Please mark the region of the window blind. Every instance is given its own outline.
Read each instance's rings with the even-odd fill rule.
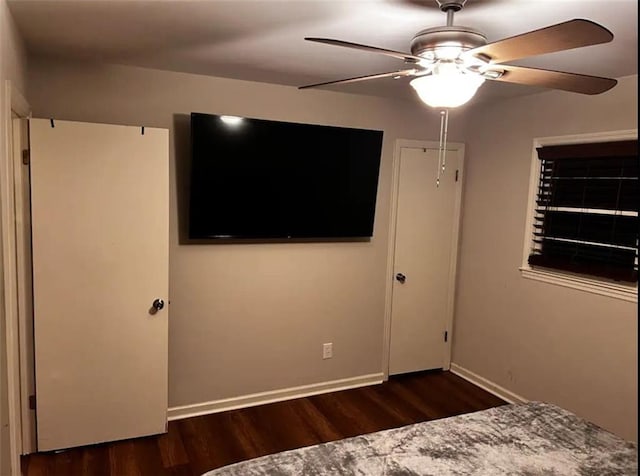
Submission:
[[[540,177],[538,185],[534,218],[533,246],[528,260],[530,265],[557,269],[621,281],[638,282],[638,206],[640,199],[638,184],[639,164],[637,150],[637,140],[625,141],[546,146],[537,149],[540,166]]]

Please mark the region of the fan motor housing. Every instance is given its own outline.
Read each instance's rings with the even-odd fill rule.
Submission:
[[[458,44],[464,51],[488,44],[487,43],[486,37],[478,31],[468,27],[458,26],[444,26],[440,27],[436,27],[423,30],[416,34],[411,43],[411,53],[416,56],[421,56],[430,51],[434,51],[436,47],[446,44]]]
[[[463,7],[467,0],[436,0],[441,11],[446,12],[450,10],[455,11],[455,12],[460,11]]]

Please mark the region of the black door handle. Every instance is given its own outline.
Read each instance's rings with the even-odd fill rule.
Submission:
[[[154,300],[150,309],[149,310],[149,314],[154,315],[159,311],[163,309],[165,304],[165,302],[161,299],[159,298]]]
[[[401,283],[402,284],[404,284],[406,280],[406,276],[405,275],[401,273],[397,273],[395,277],[395,279]]]

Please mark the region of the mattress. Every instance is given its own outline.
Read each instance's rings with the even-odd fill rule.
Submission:
[[[395,476],[432,475],[591,475],[595,476],[636,475],[638,471],[637,444],[625,440],[557,406],[539,402],[505,405],[487,410],[411,425],[265,456],[230,465],[207,472],[202,476],[282,476],[297,475],[314,476],[337,475]]]

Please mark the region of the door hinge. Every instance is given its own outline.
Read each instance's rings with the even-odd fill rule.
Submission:
[[[30,395],[28,399],[29,407],[30,410],[35,410],[36,408],[36,396],[34,395]]]
[[[455,180],[457,183],[459,176],[459,171],[460,170],[456,169],[455,176]]]
[[[30,161],[30,151],[27,149],[22,151],[22,163],[25,165],[29,165]]]
[[[444,342],[447,342],[448,340],[448,331],[445,331],[444,334]]]

